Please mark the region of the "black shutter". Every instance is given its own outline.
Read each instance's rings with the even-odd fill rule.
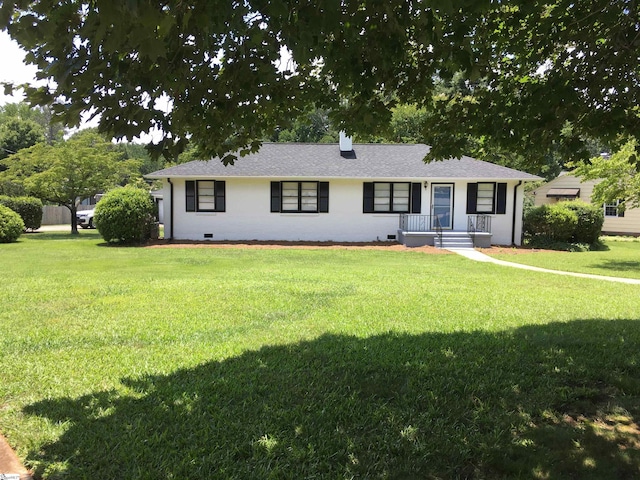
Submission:
[[[365,182],[363,185],[363,213],[374,213],[374,182]]]
[[[185,184],[186,200],[185,198],[186,206],[186,212],[196,212],[196,196],[195,181],[186,181]]]
[[[496,214],[506,214],[507,192],[507,183],[498,183],[497,186],[496,212]]]
[[[226,208],[225,193],[226,190],[225,185],[225,181],[215,181],[215,212],[225,212]]]
[[[281,208],[281,183],[276,181],[271,181],[271,212],[280,212]]]
[[[477,207],[477,203],[478,183],[467,183],[467,203],[466,214],[473,214],[477,213],[476,211]]]
[[[421,213],[421,194],[422,188],[421,190],[422,184],[420,183],[411,183],[411,213],[417,214]]]
[[[619,202],[617,209],[617,215],[620,219],[621,218],[625,216],[625,205],[621,206]]]
[[[320,213],[329,213],[329,182],[319,182],[318,187],[318,208]]]

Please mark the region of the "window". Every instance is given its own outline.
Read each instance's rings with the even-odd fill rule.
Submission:
[[[215,181],[197,181],[197,211],[215,211]]]
[[[410,213],[420,213],[421,195],[421,183],[397,182],[364,182],[364,202],[363,209],[364,213]]]
[[[328,182],[307,181],[305,182],[291,181],[271,182],[271,212],[296,213],[328,213],[328,208],[329,186]]]
[[[482,182],[472,183],[467,184],[467,214],[506,214],[506,203],[507,183]]]
[[[186,211],[191,212],[225,212],[225,182],[213,180],[199,180],[195,181],[185,181],[186,205]]]
[[[495,183],[478,183],[477,192],[476,213],[494,213],[494,195]]]
[[[604,205],[604,215],[610,217],[624,217],[624,203],[619,200],[614,203],[608,203]]]

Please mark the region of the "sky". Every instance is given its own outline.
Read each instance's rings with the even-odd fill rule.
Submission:
[[[23,62],[25,51],[20,48],[16,42],[11,39],[6,31],[0,31],[0,83],[5,82],[23,83],[35,81],[36,66],[26,66]],[[4,96],[4,88],[0,88],[0,105],[18,102],[24,98],[19,93],[12,96]]]

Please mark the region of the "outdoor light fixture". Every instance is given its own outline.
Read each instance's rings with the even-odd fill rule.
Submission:
[[[424,189],[426,190],[428,187],[428,181],[424,181]]]

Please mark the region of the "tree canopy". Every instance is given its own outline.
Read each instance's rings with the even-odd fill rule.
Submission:
[[[0,106],[0,127],[12,119],[16,119],[35,122],[41,128],[44,135],[44,140],[49,144],[62,140],[65,130],[63,125],[55,120],[53,112],[49,106],[31,108],[27,103],[23,102],[11,103]]]
[[[91,131],[78,133],[70,139],[52,146],[44,143],[40,143],[10,156],[1,162],[8,168],[0,174],[0,181],[20,183],[26,193],[41,199],[45,202],[58,204],[67,207],[71,212],[71,232],[77,233],[76,215],[77,206],[82,199],[88,198],[126,181],[138,167],[135,161],[121,159],[122,155],[99,135]]]
[[[600,180],[595,186],[591,197],[592,203],[601,205],[605,203],[610,204],[620,203],[620,208],[635,207],[640,207],[640,161],[637,155],[637,144],[636,140],[631,140],[610,156],[599,156],[576,164],[573,173],[583,180]]]
[[[128,139],[156,127],[166,134],[156,147],[173,158],[192,140],[206,154],[222,156],[231,151],[255,149],[277,129],[287,129],[309,105],[328,109],[336,127],[351,133],[378,134],[388,129],[393,106],[411,103],[431,111],[429,128],[423,130],[424,142],[432,144],[431,158],[444,158],[464,154],[470,138],[482,138],[506,151],[522,154],[531,162],[542,162],[550,150],[574,158],[586,157],[585,137],[608,142],[640,135],[640,10],[635,0],[384,0],[249,0],[238,2],[203,0],[92,0],[15,0],[1,4],[0,23],[28,51],[27,60],[39,66],[39,77],[53,79],[46,87],[27,88],[28,99],[42,105],[52,102],[55,114],[70,125],[77,125],[84,111],[100,116],[100,131]],[[437,92],[438,79],[450,80],[457,71],[465,91]]]
[[[0,159],[6,158],[10,155],[18,152],[19,150],[30,147],[40,142],[44,141],[44,135],[41,126],[30,120],[23,120],[19,118],[10,118],[5,122],[0,124]]]

